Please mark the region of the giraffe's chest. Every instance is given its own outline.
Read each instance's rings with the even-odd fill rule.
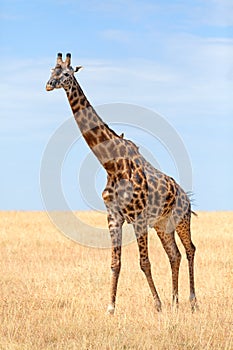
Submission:
[[[138,215],[144,215],[146,210],[147,200],[147,192],[145,188],[141,186],[136,182],[136,183],[130,179],[121,179],[115,183],[114,181],[108,184],[102,194],[103,199],[107,208],[108,209],[114,212],[119,212],[128,223],[133,223]]]

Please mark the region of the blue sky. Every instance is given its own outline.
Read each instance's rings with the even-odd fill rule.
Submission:
[[[191,161],[193,172],[193,190],[195,194],[195,210],[233,210],[232,198],[233,144],[233,4],[231,0],[201,0],[115,1],[104,1],[44,0],[31,2],[18,0],[2,0],[1,5],[1,83],[1,126],[0,130],[1,184],[0,209],[43,210],[39,181],[41,161],[46,145],[57,128],[72,115],[63,91],[45,92],[45,86],[50,74],[50,70],[54,65],[57,52],[72,52],[73,65],[82,65],[86,68],[79,73],[78,80],[94,106],[109,103],[130,103],[151,109],[162,115],[178,132],[184,143]],[[84,143],[71,149],[66,161],[67,165],[63,179],[65,195],[72,209],[88,209],[80,194],[78,180],[79,158],[80,154],[88,154],[89,150]],[[159,145],[153,145],[162,170],[175,177],[166,159],[161,156],[164,152]],[[146,137],[126,128],[126,136],[143,145],[153,152]],[[100,172],[96,179],[102,183],[104,174]]]

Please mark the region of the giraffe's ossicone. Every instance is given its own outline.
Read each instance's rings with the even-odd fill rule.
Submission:
[[[139,249],[141,269],[145,274],[154,299],[157,311],[161,311],[161,302],[153,281],[148,253],[148,226],[154,227],[168,256],[170,262],[172,273],[173,303],[178,304],[178,278],[181,256],[175,240],[175,230],[180,238],[185,248],[189,267],[190,293],[190,300],[193,311],[197,306],[194,284],[194,261],[195,247],[192,242],[190,229],[191,211],[190,201],[187,195],[174,179],[156,169],[141,155],[137,146],[131,141],[126,139],[121,135],[117,135],[98,115],[95,110],[87,99],[74,75],[82,67],[78,66],[74,70],[70,65],[71,55],[67,54],[64,62],[60,52],[57,57],[57,63],[46,86],[47,92],[57,88],[64,88],[66,93],[75,119],[86,142],[107,172],[107,184],[102,194],[107,211],[108,223],[112,244],[112,264],[111,297],[108,312],[114,314],[118,279],[121,266],[122,226],[125,221],[133,225]]]

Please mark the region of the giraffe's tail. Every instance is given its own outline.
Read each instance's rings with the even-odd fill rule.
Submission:
[[[191,191],[190,191],[186,192],[186,193],[190,201],[190,204],[194,204],[195,200],[193,197],[194,197],[194,193]],[[198,215],[195,211],[191,210],[191,213],[196,216],[198,216]]]

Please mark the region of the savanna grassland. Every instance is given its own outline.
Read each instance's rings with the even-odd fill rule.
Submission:
[[[136,349],[223,349],[228,350],[233,349],[233,212],[200,212],[197,217],[192,217],[192,237],[197,248],[195,269],[196,273],[196,289],[200,310],[192,315],[189,303],[188,270],[184,250],[177,239],[183,258],[181,263],[180,280],[180,305],[178,313],[171,308],[171,278],[169,262],[159,240],[154,231],[150,230],[150,256],[155,283],[163,304],[163,312],[159,314],[155,311],[148,285],[139,267],[137,246],[135,242],[124,247],[121,276],[119,282],[116,314],[112,317],[106,314],[110,285],[110,262],[111,254],[109,249],[95,249],[82,246],[63,236],[51,223],[46,213],[38,212],[0,212],[0,219],[0,335],[0,349]],[[94,226],[106,225],[106,219],[104,215],[93,213],[79,213],[80,217]]]

